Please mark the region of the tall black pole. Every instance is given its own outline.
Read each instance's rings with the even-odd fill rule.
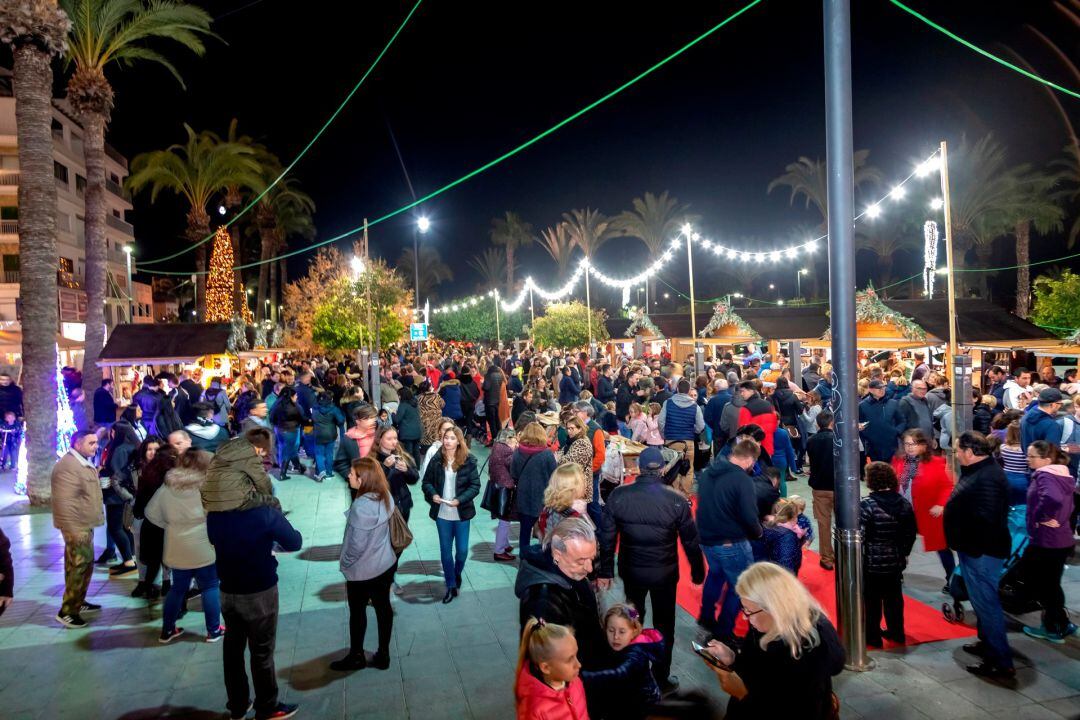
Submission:
[[[830,300],[833,375],[836,383],[832,402],[836,420],[834,453],[835,483],[834,499],[836,563],[836,588],[839,629],[846,650],[848,668],[865,671],[872,666],[866,651],[862,597],[861,534],[859,528],[860,473],[859,468],[856,358],[853,132],[852,124],[850,0],[824,0],[826,115]]]

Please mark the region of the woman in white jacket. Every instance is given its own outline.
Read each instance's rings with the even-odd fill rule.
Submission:
[[[390,602],[390,591],[397,565],[397,557],[391,544],[389,521],[395,507],[386,477],[378,461],[371,456],[354,460],[347,478],[354,500],[347,514],[347,524],[341,550],[340,569],[345,577],[350,615],[350,651],[345,657],[330,664],[332,670],[344,672],[358,670],[370,666],[384,670],[389,668],[389,650],[393,621],[393,613]],[[371,660],[367,660],[363,645],[367,624],[367,606],[369,602],[374,606],[378,627],[378,648]]]
[[[158,642],[168,643],[182,635],[185,631],[175,625],[186,594],[194,578],[200,590],[206,625],[206,642],[215,643],[223,637],[225,629],[220,623],[220,604],[219,583],[216,571],[216,555],[207,535],[206,516],[202,503],[200,490],[205,480],[210,454],[191,449],[180,456],[176,466],[166,473],[163,486],[155,493],[145,509],[145,519],[164,529],[164,546],[163,563],[172,569],[172,584],[165,599],[163,611],[163,628]]]

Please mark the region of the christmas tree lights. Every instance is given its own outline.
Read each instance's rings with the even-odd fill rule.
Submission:
[[[224,227],[219,227],[215,234],[210,261],[206,290],[206,321],[216,323],[229,322],[234,314],[234,282],[232,242],[228,230]]]

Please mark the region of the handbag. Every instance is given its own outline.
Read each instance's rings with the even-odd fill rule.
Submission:
[[[508,521],[517,520],[516,497],[516,488],[506,488],[489,479],[486,485],[481,503],[481,507],[491,512],[493,518]]]
[[[395,555],[400,557],[403,552],[413,541],[414,537],[408,525],[398,507],[395,507],[389,519],[390,542]]]
[[[792,440],[800,439],[800,433],[799,429],[797,425],[784,425],[783,427],[787,430]]]

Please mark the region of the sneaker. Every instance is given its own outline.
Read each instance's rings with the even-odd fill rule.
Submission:
[[[124,564],[113,565],[109,570],[110,577],[122,577],[138,572],[137,565],[133,564],[130,565]]]
[[[269,713],[256,715],[256,720],[282,720],[293,717],[298,711],[299,705],[295,704],[291,704],[280,703]]]
[[[164,644],[168,644],[170,643],[184,634],[183,628],[177,627],[170,633],[167,633],[164,629],[159,637],[159,643]]]
[[[102,609],[102,605],[86,602],[81,603],[79,615],[91,612],[97,612]]]
[[[322,483],[328,475],[325,473],[319,473],[315,475],[313,479],[318,483]]]
[[[1003,681],[1007,682],[1015,679],[1016,674],[1015,669],[1000,667],[985,661],[976,665],[967,666],[966,670],[974,675],[992,680]]]
[[[218,626],[220,627],[206,635],[205,642],[210,643],[216,643],[223,638],[226,631],[225,626]]]
[[[147,590],[148,586],[144,581],[139,581],[135,587],[131,592],[130,597],[135,598],[145,598],[147,594]]]
[[[329,666],[332,671],[339,672],[350,672],[363,669],[367,666],[365,654],[361,653],[359,654],[350,654],[338,660],[331,662]]]
[[[386,653],[376,652],[368,664],[371,667],[381,670],[387,670],[390,665],[390,656]]]
[[[249,704],[246,710],[239,714],[234,713],[230,712],[230,720],[244,720],[249,712],[250,713],[254,706],[254,701],[248,703]]]
[[[108,565],[116,559],[115,553],[108,553],[103,551],[95,561],[94,564],[100,566]]]
[[[985,657],[987,652],[986,647],[981,641],[976,641],[978,642],[961,645],[961,650],[966,653],[980,658]]]
[[[1066,635],[1054,633],[1046,630],[1044,626],[1039,627],[1025,626],[1021,629],[1025,635],[1034,638],[1048,641],[1054,644],[1064,644]]]
[[[58,613],[56,616],[56,620],[65,626],[70,629],[80,629],[88,627],[88,623],[78,615],[62,614]]]
[[[1068,623],[1064,632],[1062,636],[1067,637],[1077,635],[1080,628],[1075,623]]]

